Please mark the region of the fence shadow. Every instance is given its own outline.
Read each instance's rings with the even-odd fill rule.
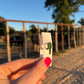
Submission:
[[[82,70],[77,71],[77,69],[80,69],[83,65],[84,67],[84,64],[81,65],[77,67],[77,68],[70,71],[62,68],[52,67],[52,68],[57,70],[63,72],[68,73],[62,77],[59,78],[58,76],[58,79],[53,83],[56,84],[57,84],[57,82],[59,79],[61,83],[62,80],[66,80],[61,84],[65,84],[67,82],[68,84],[68,80],[70,84],[83,84],[84,78],[84,68],[82,68]],[[72,76],[69,78],[68,79],[69,76],[70,75]],[[67,80],[64,79],[66,79],[67,77]],[[63,73],[63,74],[64,74],[65,73]],[[71,74],[72,74],[73,75],[71,75]]]

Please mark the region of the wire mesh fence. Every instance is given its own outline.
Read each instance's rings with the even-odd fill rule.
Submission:
[[[7,62],[7,51],[6,42],[6,38],[3,34],[4,30],[3,25],[1,25],[0,32],[0,64],[6,62]]]
[[[39,57],[40,49],[39,51],[40,40],[40,36],[41,32],[47,32],[51,33],[53,45],[53,52],[57,52],[66,50],[67,49],[71,49],[69,48],[80,46],[84,44],[84,28],[83,28],[84,26],[73,25],[69,24],[64,24],[52,23],[38,22],[24,21],[8,20],[4,20],[0,19],[1,23],[0,21],[0,31],[4,31],[2,32],[0,32],[0,64],[5,62],[17,59],[26,58],[37,58]],[[10,22],[8,21],[17,22],[22,22],[23,24],[23,30],[21,32],[19,31],[12,33],[10,33],[10,29],[8,25],[7,21]],[[30,32],[26,30],[25,25],[25,23],[42,24],[47,24],[47,27],[43,29],[40,28],[40,25],[38,25],[38,26],[36,33],[35,30],[31,30],[34,32],[30,33]],[[49,25],[52,25],[50,24],[54,25],[54,28],[53,29],[49,29]],[[2,26],[2,22],[7,22],[3,25]],[[6,32],[5,34],[3,33]]]

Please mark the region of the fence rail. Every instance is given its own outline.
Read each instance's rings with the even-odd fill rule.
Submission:
[[[84,27],[84,25],[75,25],[71,24],[59,23],[54,23],[44,22],[40,22],[32,21],[28,21],[18,20],[14,20],[4,19],[0,19],[0,21],[2,21],[7,22],[5,21],[10,22],[19,22],[26,23],[30,23],[43,24],[51,24],[60,25],[64,25],[68,26],[66,25],[73,26],[80,26]]]

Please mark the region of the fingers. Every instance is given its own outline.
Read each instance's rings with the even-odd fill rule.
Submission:
[[[12,75],[10,79],[13,80],[17,79],[22,76],[27,72],[29,71],[27,70],[22,70],[24,71],[19,71],[19,72],[13,75]],[[40,79],[40,80],[44,80],[46,77],[45,73]]]
[[[17,73],[10,76],[11,78],[9,79],[13,80],[17,79],[22,76],[27,72],[29,71],[27,70],[24,70],[20,71]]]
[[[36,84],[42,84],[42,81],[40,81]]]
[[[25,74],[19,79],[20,82],[24,82],[24,80],[28,83],[29,82],[30,84],[36,84],[40,79],[43,75],[46,72],[51,62],[51,59],[48,57],[46,59],[44,59],[43,58],[38,61],[36,64],[36,65],[34,65],[34,67],[33,67]],[[32,79],[33,79],[33,80]],[[32,81],[31,80],[32,80]]]
[[[46,77],[45,73],[38,82],[37,84],[42,84],[42,82]]]
[[[40,79],[40,80],[44,80],[46,77],[45,73]]]
[[[40,58],[36,58],[38,59],[23,59],[17,60],[7,63],[0,65],[0,69],[1,68],[3,73],[6,73],[3,75],[9,76],[10,78],[11,73],[13,75],[22,70],[27,70],[31,68],[31,66],[32,68],[34,64],[38,61],[39,61]]]

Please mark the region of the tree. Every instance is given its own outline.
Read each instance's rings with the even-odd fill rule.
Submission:
[[[0,21],[0,35],[5,35],[6,37],[6,23],[2,21]],[[14,28],[13,27],[9,27],[10,33],[11,35],[11,33],[15,33],[16,32]],[[0,16],[0,19],[5,19],[5,18]]]
[[[4,17],[0,16],[0,19],[4,19]]]
[[[72,24],[74,21],[75,20],[70,20],[70,16],[74,16],[73,13],[74,12],[78,11],[80,6],[84,4],[84,0],[46,0],[45,5],[46,9],[47,7],[49,11],[51,7],[53,8],[53,12],[52,17],[53,18],[55,22],[60,23],[68,23]]]
[[[43,32],[47,32],[47,28],[45,27],[44,26]]]
[[[0,22],[0,35],[6,35],[6,29],[5,22],[1,21]],[[5,18],[0,16],[0,19],[4,19]]]
[[[9,27],[10,33],[11,34],[16,32],[16,31],[13,27]]]
[[[80,23],[82,25],[84,25],[84,18],[81,18],[81,20],[77,22]]]
[[[33,34],[37,33],[38,31],[35,25],[31,25],[30,28],[30,30],[29,31]]]

